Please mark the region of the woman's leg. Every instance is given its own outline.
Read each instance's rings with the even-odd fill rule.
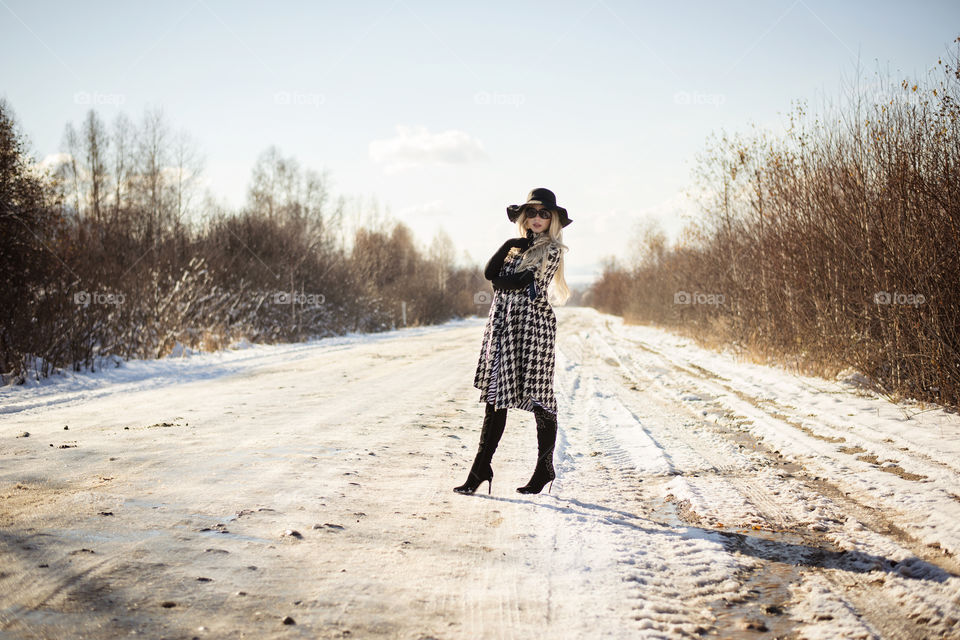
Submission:
[[[479,448],[465,484],[454,488],[455,492],[473,494],[483,481],[488,481],[488,494],[492,489],[493,472],[491,464],[492,458],[504,431],[507,414],[507,408],[496,410],[492,404],[486,403],[485,414],[480,436]]]
[[[532,477],[526,486],[516,488],[518,493],[539,493],[548,482],[552,483],[556,475],[553,466],[553,456],[557,432],[557,425],[556,416],[535,404],[533,411],[536,419],[538,447],[538,459]]]

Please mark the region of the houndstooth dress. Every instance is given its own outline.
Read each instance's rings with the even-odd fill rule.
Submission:
[[[480,400],[494,405],[495,409],[516,408],[532,411],[536,405],[556,416],[557,405],[553,387],[555,358],[556,318],[547,296],[547,288],[559,266],[561,251],[559,246],[553,245],[548,249],[543,276],[535,276],[536,298],[531,300],[526,287],[518,290],[495,290],[483,338],[474,384],[482,392]],[[514,274],[521,260],[520,251],[512,251],[503,263],[499,276]]]

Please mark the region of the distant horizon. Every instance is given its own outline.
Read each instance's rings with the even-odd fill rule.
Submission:
[[[272,145],[305,167],[328,172],[332,195],[379,203],[382,210],[411,228],[418,242],[427,246],[438,230],[447,233],[460,254],[481,265],[504,238],[516,233],[503,211],[537,185],[552,188],[574,222],[565,232],[567,281],[583,286],[597,277],[605,258],[630,259],[636,226],[654,219],[672,240],[697,212],[683,193],[694,188],[690,172],[711,133],[747,131],[751,125],[780,132],[793,101],[806,101],[815,112],[820,101],[839,100],[859,58],[863,82],[870,88],[877,68],[893,80],[924,75],[950,47],[960,23],[960,4],[942,1],[907,6],[896,3],[834,4],[801,0],[729,8],[702,2],[688,7],[640,6],[625,2],[560,3],[545,13],[530,5],[449,6],[403,1],[340,6],[334,11],[316,6],[234,4],[203,0],[155,6],[108,3],[95,13],[72,3],[4,1],[0,5],[3,93],[40,163],[64,152],[61,139],[67,122],[79,126],[90,107],[108,124],[120,112],[138,124],[146,108],[162,108],[173,131],[185,131],[205,158],[204,184],[216,202],[235,210],[242,205],[256,158]],[[902,26],[909,23],[923,37],[902,38]],[[530,37],[530,24],[538,25],[538,37]]]

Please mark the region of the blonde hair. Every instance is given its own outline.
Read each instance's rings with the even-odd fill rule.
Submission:
[[[562,305],[570,298],[570,292],[564,277],[564,253],[569,249],[562,241],[562,225],[556,212],[551,211],[551,218],[547,236],[540,239],[536,242],[524,253],[521,261],[517,268],[518,271],[533,265],[538,271],[538,275],[542,275],[547,263],[546,257],[551,246],[557,246],[560,250],[559,264],[549,288],[550,300],[552,304]],[[526,209],[517,220],[518,228],[523,237],[528,230],[525,226],[527,218]]]

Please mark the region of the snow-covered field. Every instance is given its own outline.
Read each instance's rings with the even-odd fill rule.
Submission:
[[[889,402],[838,383],[738,362],[660,330],[629,326],[588,309],[560,309],[556,382],[560,412],[553,492],[525,497],[513,490],[528,480],[537,454],[533,415],[512,410],[493,464],[497,488],[471,497],[455,494],[475,454],[483,409],[472,383],[484,321],[472,320],[431,327],[145,362],[0,392],[0,638],[224,638],[757,638],[960,638],[960,417],[942,410]]]

